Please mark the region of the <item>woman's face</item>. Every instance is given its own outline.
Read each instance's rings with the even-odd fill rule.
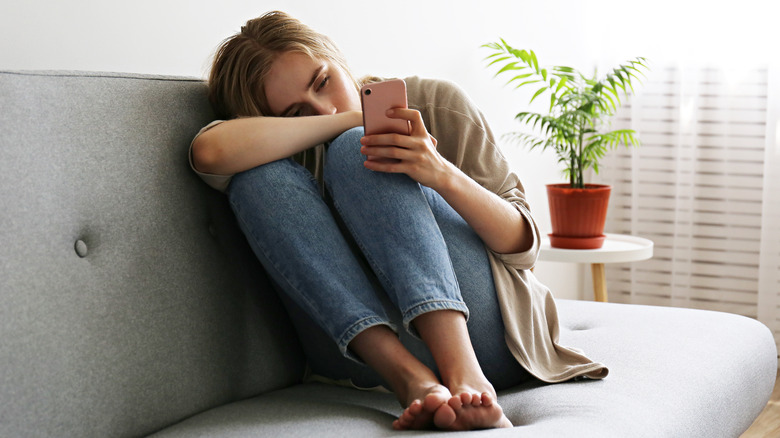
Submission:
[[[332,114],[361,109],[359,94],[352,79],[340,68],[328,61],[311,58],[305,54],[297,52],[285,52],[274,61],[266,79],[264,87],[269,106],[274,116],[290,117]]]

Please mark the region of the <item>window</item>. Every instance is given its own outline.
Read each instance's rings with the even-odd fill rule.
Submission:
[[[608,265],[607,275],[611,301],[618,302],[698,308],[735,313],[759,319],[773,330],[776,340],[780,340],[780,191],[780,144],[777,131],[779,117],[777,84],[768,67],[735,73],[722,68],[692,68],[670,67],[652,71],[639,94],[625,104],[612,124],[614,128],[630,127],[640,133],[643,145],[630,150],[622,148],[607,155],[602,162],[599,181],[614,185],[606,231],[638,235],[655,241],[654,257],[650,261],[627,265]]]

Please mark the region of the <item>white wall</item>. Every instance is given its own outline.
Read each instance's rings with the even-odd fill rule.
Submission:
[[[337,42],[357,75],[403,76],[412,75],[446,78],[461,84],[483,110],[498,135],[516,129],[512,116],[524,108],[528,96],[502,87],[502,81],[494,80],[482,61],[487,52],[478,46],[502,37],[518,47],[534,49],[543,64],[565,64],[587,69],[595,63],[607,66],[640,55],[664,63],[667,59],[692,58],[706,60],[762,59],[765,47],[775,46],[763,29],[770,24],[769,0],[728,1],[657,0],[650,2],[623,0],[503,0],[486,0],[465,3],[448,0],[395,0],[391,2],[346,1],[152,0],[113,2],[94,0],[0,0],[0,69],[63,69],[117,71],[205,77],[213,50],[221,40],[235,32],[248,19],[272,9],[285,10]],[[532,207],[544,233],[550,232],[544,184],[560,180],[554,157],[506,146],[504,150],[524,182]],[[561,298],[591,297],[588,275],[574,265],[541,263],[536,273]]]

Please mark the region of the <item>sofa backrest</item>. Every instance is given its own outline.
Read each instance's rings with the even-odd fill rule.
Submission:
[[[238,229],[223,196],[204,185],[188,167],[187,150],[193,135],[213,118],[202,80],[122,74],[66,72],[0,72],[0,379],[0,436],[104,437],[145,435],[208,408],[301,381],[303,358],[287,316]]]

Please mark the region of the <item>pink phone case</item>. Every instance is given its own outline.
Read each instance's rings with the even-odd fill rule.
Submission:
[[[401,78],[382,82],[367,84],[361,88],[361,101],[363,112],[363,122],[366,135],[389,133],[410,134],[409,121],[400,119],[391,119],[386,116],[386,110],[393,108],[407,108],[406,84]]]

